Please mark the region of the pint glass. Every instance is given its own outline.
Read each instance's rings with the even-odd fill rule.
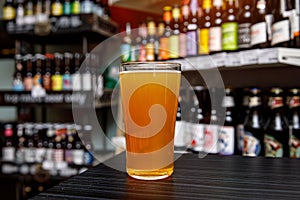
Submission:
[[[134,178],[145,180],[155,180],[165,178],[169,176],[173,173],[174,165],[174,133],[180,86],[181,72],[179,63],[159,62],[137,62],[133,63],[125,63],[121,65],[120,72],[120,87],[122,100],[122,104],[126,141],[126,168],[128,175]]]

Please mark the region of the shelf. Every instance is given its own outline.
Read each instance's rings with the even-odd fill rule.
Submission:
[[[36,33],[33,26],[30,27],[26,26],[18,27],[13,23],[7,24],[6,29],[7,33],[15,39],[24,40],[34,43],[42,43],[40,44],[48,43],[58,44],[65,43],[74,43],[75,41],[80,42],[82,37],[88,37],[88,39],[96,41],[102,40],[115,34],[118,33],[118,26],[115,22],[100,17],[93,14],[81,14],[77,15],[54,17],[49,17],[50,24],[50,28],[49,32],[41,34]],[[45,29],[45,27],[42,28]]]
[[[225,53],[221,53],[205,56],[190,57],[183,59],[170,60],[173,62],[178,62],[182,64],[182,71],[207,70],[213,69],[217,68],[221,70],[233,69],[260,68],[276,67],[295,66],[300,67],[300,49],[284,48],[269,48],[265,49],[256,49],[237,52]]]
[[[100,97],[95,97],[93,93],[88,91],[84,91],[76,92],[69,91],[53,92],[55,91],[47,92],[44,97],[33,97],[30,91],[19,92],[13,91],[0,91],[0,106],[18,106],[22,105],[31,106],[40,106],[49,105],[53,106],[72,107],[74,104],[77,108],[89,106],[93,106],[97,108],[109,107],[117,104],[116,101],[111,100],[111,96],[112,92],[111,90],[104,90],[104,94]]]

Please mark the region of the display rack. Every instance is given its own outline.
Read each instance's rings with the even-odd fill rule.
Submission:
[[[23,91],[21,92],[9,90],[4,90],[0,91],[0,107],[15,107],[18,114],[18,119],[14,124],[30,122],[29,123],[37,122],[40,123],[73,123],[72,107],[83,110],[87,107],[91,107],[95,109],[101,127],[105,130],[107,114],[107,108],[113,106],[117,105],[117,101],[111,100],[112,90],[105,88],[101,96],[96,95],[92,90],[88,91],[47,91],[41,96],[37,96],[31,91]],[[5,22],[7,36],[15,41],[15,50],[17,54],[30,53],[35,54],[36,44],[41,46],[39,53],[47,53],[46,45],[54,45],[59,50],[60,45],[76,45],[81,48],[82,54],[86,54],[92,49],[91,45],[97,44],[118,32],[118,27],[116,23],[108,19],[105,19],[94,14],[82,14],[74,16],[49,17],[50,27],[49,32],[40,34],[36,31],[35,26],[28,27],[18,27],[12,22]],[[38,176],[43,176],[43,168],[39,173],[29,174],[22,174],[21,169],[23,165],[14,163],[7,163],[0,159],[1,172],[0,175],[1,180],[0,185],[2,186],[4,182],[9,183],[4,187],[6,191],[0,191],[5,193],[10,190],[14,199],[22,199],[37,193],[62,181],[75,174],[81,173],[81,167],[77,169],[76,166],[73,170],[74,174],[68,174],[67,169],[60,174],[48,176],[43,179],[37,180]],[[36,184],[45,187],[38,191],[25,191],[27,186]],[[77,20],[77,26],[65,26],[60,22],[65,21]],[[22,52],[22,45],[29,45],[32,47],[29,52]],[[20,117],[22,110],[28,112],[24,118]],[[32,168],[39,166],[39,163],[33,163]],[[48,117],[53,111],[55,116]],[[89,136],[90,138],[92,134],[90,130]],[[105,140],[102,145],[105,147]]]
[[[265,49],[257,49],[234,52],[228,53],[224,52],[206,56],[202,56],[190,57],[184,59],[180,59],[172,60],[172,62],[176,61],[182,63],[182,71],[198,70],[202,70],[216,68],[222,69],[225,68],[240,68],[238,69],[247,68],[262,68],[270,66],[271,67],[283,67],[289,65],[296,66],[300,66],[300,49],[288,48],[269,48]]]

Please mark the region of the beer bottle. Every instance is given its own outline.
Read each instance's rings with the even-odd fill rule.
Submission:
[[[28,54],[23,57],[23,62],[24,60],[26,71],[25,70],[24,83],[24,87],[25,91],[31,91],[31,90],[33,86],[33,67],[34,57],[30,54]]]
[[[223,6],[223,1],[221,0],[214,0],[213,3],[213,8],[211,14],[211,26],[209,30],[209,49],[210,53],[217,53],[222,51],[222,30],[221,26],[222,22]]]
[[[238,31],[237,12],[235,0],[226,0],[226,8],[224,13],[222,17],[223,18],[221,28],[222,26],[222,50],[225,51],[234,51],[238,49]]]
[[[132,43],[131,34],[131,27],[130,23],[126,23],[126,28],[125,37],[124,35],[123,40],[121,46],[121,54],[122,62],[127,62],[131,61],[131,47]]]
[[[63,64],[63,55],[59,53],[55,53],[54,56],[54,73],[51,77],[51,89],[54,91],[62,91],[63,81],[61,72]]]
[[[46,136],[44,141],[44,145],[46,148],[46,153],[45,160],[43,163],[43,168],[47,170],[51,170],[51,175],[52,173],[55,174],[56,172],[57,171],[53,169],[54,167],[53,157],[54,149],[55,132],[54,125],[52,124],[46,124]]]
[[[41,54],[36,54],[35,57],[36,62],[35,73],[33,79],[33,85],[36,86],[41,87],[42,85],[42,68],[44,67],[45,63],[45,56]]]
[[[72,7],[72,13],[73,15],[77,15],[81,13],[81,4],[80,0],[73,0],[71,7]]]
[[[70,165],[74,164],[73,163],[73,144],[74,140],[73,131],[73,127],[72,125],[68,125],[66,126],[67,132],[66,131],[67,136],[67,140],[65,152],[65,161]]]
[[[181,7],[180,29],[179,40],[179,55],[181,58],[185,58],[186,56],[186,41],[187,35],[186,37],[187,31],[188,22],[189,16],[189,9],[188,2],[186,1],[184,1],[183,5]]]
[[[198,45],[199,39],[197,34],[198,28],[198,0],[191,0],[189,5],[190,9],[188,24],[187,29],[186,47],[187,51],[187,56],[194,56],[198,54]]]
[[[290,157],[293,158],[300,158],[300,90],[296,88],[294,88],[289,91],[288,99],[287,97],[287,103],[289,107],[288,117],[289,123],[290,138],[289,142],[290,146]]]
[[[85,59],[85,63],[84,70],[82,74],[82,90],[85,91],[91,91],[92,89],[92,81],[91,64],[91,54],[87,53],[89,54],[86,54]]]
[[[35,124],[34,133],[33,140],[34,138],[34,146],[36,150],[35,151],[35,162],[40,163],[42,163],[44,159],[46,152],[46,150],[43,145],[43,139],[41,133],[42,130],[44,125],[41,123],[37,123],[39,124]]]
[[[133,38],[132,42],[131,59],[134,63],[134,61],[139,61],[139,56],[141,43],[142,39],[141,34],[141,23],[140,23],[138,28],[136,37],[133,36],[134,40]]]
[[[235,102],[233,92],[231,88],[226,88],[225,91],[226,96],[224,96],[222,101],[222,105],[225,109],[225,119],[224,126],[221,126],[218,140],[218,145],[219,153],[222,155],[233,155],[235,152],[235,126],[236,120],[234,108],[235,108]]]
[[[92,138],[91,140],[92,133],[92,129],[93,129],[92,125],[88,125],[90,124],[84,126],[84,141],[85,143],[83,144],[84,154],[84,165],[87,166],[92,166],[94,161],[94,157],[92,153],[93,149]]]
[[[80,91],[82,89],[81,74],[79,71],[81,64],[82,57],[80,53],[75,53],[74,56],[74,71],[72,75],[72,87],[73,91]]]
[[[92,0],[83,0],[81,3],[81,7],[80,9],[81,13],[87,14],[92,13],[93,9],[93,5],[94,5]]]
[[[299,48],[300,46],[300,1],[296,0],[294,0],[295,13],[294,16],[294,22],[292,26],[293,26],[294,42],[294,47],[295,47]]]
[[[35,15],[39,15],[43,13],[43,1],[41,0],[36,0],[34,6],[34,13]]]
[[[74,143],[75,143],[73,151],[73,161],[75,165],[82,166],[84,163],[84,150],[83,145],[79,136],[78,134],[79,133],[75,134],[74,139]]]
[[[209,32],[211,25],[211,0],[203,0],[202,11],[203,9],[203,14],[200,21],[200,45],[198,49],[199,51],[197,52],[201,55],[209,54]]]
[[[72,12],[72,5],[70,0],[65,0],[63,6],[63,14],[66,15],[70,15]]]
[[[248,103],[249,108],[249,112],[246,117],[245,119],[244,126],[244,137],[243,152],[243,156],[251,156],[249,157],[263,156],[264,154],[264,143],[263,139],[264,137],[263,123],[262,107],[261,90],[260,90],[256,88],[252,88],[250,91],[249,104]]]
[[[188,149],[188,150],[192,150],[193,147],[195,143],[196,142],[192,140],[194,139],[196,133],[194,131],[194,124],[197,124],[196,113],[198,105],[198,101],[195,95],[192,87],[191,87],[187,89],[182,106],[182,116],[184,120],[185,118],[185,126],[184,141]]]
[[[186,150],[185,135],[186,130],[185,129],[185,121],[182,117],[182,112],[183,102],[182,93],[178,98],[178,104],[176,116],[175,130],[174,143],[174,150]]]
[[[242,93],[242,97],[241,101],[238,101],[237,104],[238,105],[237,112],[237,122],[236,135],[237,153],[242,155],[244,143],[244,124],[246,116],[249,114],[249,101],[250,95],[249,97],[250,92],[249,88],[245,88]]]
[[[154,61],[155,59],[155,45],[156,29],[156,25],[153,19],[149,19],[147,23],[147,36],[146,53],[146,60],[149,61]]]
[[[51,82],[52,70],[54,63],[54,55],[52,54],[45,54],[45,66],[43,70],[43,79],[42,77],[43,82],[43,86],[46,91],[50,91],[51,89]]]
[[[71,77],[72,78],[70,73],[71,67],[73,56],[74,55],[68,52],[65,52],[64,55],[64,65],[63,82],[63,90],[71,90],[72,88],[72,81]]]
[[[278,88],[272,88],[271,92],[271,96],[269,98],[269,102],[270,116],[267,121],[265,127],[264,143],[265,145],[265,157],[289,157],[289,138],[288,121],[284,114],[284,109],[283,94],[282,89]]]
[[[205,88],[201,86],[197,86],[193,88],[193,93],[197,95],[193,95],[193,105],[191,109],[191,113],[194,113],[193,116],[194,121],[192,125],[192,139],[190,148],[193,152],[200,153],[204,152],[204,128],[206,123],[205,118],[204,107],[205,103],[204,102],[205,92]]]
[[[291,37],[290,46],[293,47],[297,47],[297,43],[299,43],[300,42],[299,35],[299,16],[297,13],[296,5],[297,3],[299,7],[299,1],[287,0],[286,1],[286,9],[284,13],[284,15],[288,17],[290,22],[290,29]]]
[[[269,7],[269,3],[270,1],[262,0],[256,0],[255,8],[254,8],[252,17],[251,18],[251,44],[252,48],[265,48],[270,46],[269,35],[271,35],[267,33],[271,32],[271,29],[268,29],[268,24],[266,20],[267,7]],[[267,31],[270,30],[269,32]]]
[[[48,17],[51,13],[51,0],[44,0],[43,7],[44,12]]]
[[[172,16],[171,27],[172,31],[169,40],[170,58],[174,58],[174,59],[179,57],[179,35],[180,33],[179,28],[180,10],[178,6],[179,5],[174,5],[174,6],[172,10]]]
[[[271,46],[276,47],[289,47],[290,45],[290,40],[291,36],[290,29],[290,22],[288,16],[284,16],[284,14],[286,7],[285,0],[274,0],[275,2],[276,7],[274,15],[274,20],[272,26],[272,37]]]
[[[54,0],[51,5],[51,14],[54,16],[61,16],[63,13],[63,6],[60,0]]]
[[[219,118],[217,114],[217,111],[216,106],[217,106],[216,102],[217,98],[216,100],[217,93],[216,88],[211,88],[213,89],[210,89],[211,100],[210,105],[211,103],[211,108],[209,112],[206,124],[204,128],[204,152],[206,153],[215,154],[219,153],[218,144],[218,138],[220,127],[218,124],[219,122]]]
[[[241,8],[239,13],[238,14],[238,46],[239,50],[247,49],[251,48],[251,37],[250,32],[251,34],[251,26],[252,4],[252,0],[244,0],[242,3],[242,8]]]
[[[272,45],[271,44],[273,34],[272,31],[272,25],[274,21],[275,4],[274,6],[274,4],[275,2],[271,0],[267,0],[266,3],[267,8],[266,9],[265,19],[267,26],[267,34],[268,46]]]
[[[16,24],[17,26],[21,26],[24,25],[25,7],[24,9],[24,0],[17,0],[16,15]]]
[[[3,6],[3,20],[11,20],[15,19],[16,15],[16,11],[14,6],[13,4],[13,0],[6,0]]]
[[[170,26],[172,15],[171,10],[173,9],[169,6],[165,6],[163,10],[163,19],[165,27],[164,33],[162,37],[160,39],[159,56],[161,60],[167,60],[170,58],[169,41],[171,33],[171,26]]]
[[[25,162],[25,157],[24,152],[25,144],[26,140],[24,136],[24,124],[18,124],[17,127],[17,137],[18,145],[16,151],[16,162],[17,164],[21,164]]]
[[[35,161],[36,152],[36,148],[34,146],[34,131],[33,133],[34,124],[30,123],[26,123],[28,124],[25,124],[25,136],[26,140],[25,147],[25,162],[30,163],[34,163]]]
[[[28,0],[25,5],[25,14],[26,16],[30,16],[34,15],[34,8],[33,1],[32,0]]]
[[[13,90],[16,91],[22,91],[24,90],[23,77],[23,72],[24,68],[23,70],[22,56],[20,54],[16,54],[15,57],[15,72],[13,82]]]
[[[16,150],[14,140],[13,125],[8,123],[4,125],[4,146],[2,148],[2,160],[8,162],[14,162],[15,160],[15,152]]]
[[[164,23],[158,22],[156,23],[154,20],[155,28],[154,26],[155,30],[154,43],[154,59],[155,61],[159,60],[159,49],[160,45],[159,42],[160,38],[163,34],[163,30],[159,30],[160,23],[162,24]]]
[[[55,132],[54,146],[53,155],[53,159],[56,164],[57,169],[59,165],[59,163],[60,163],[64,161],[64,150],[62,146],[62,139],[61,132],[62,126],[58,124],[54,126]]]
[[[142,62],[146,61],[146,53],[147,37],[147,27],[146,22],[142,22],[141,26],[140,27],[140,32],[141,40],[139,48],[139,61]]]

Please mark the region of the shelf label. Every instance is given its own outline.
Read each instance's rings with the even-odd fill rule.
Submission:
[[[81,105],[82,105],[86,102],[86,98],[87,98],[86,94],[78,93],[75,93],[71,94],[66,94],[64,97],[65,103],[75,103]]]
[[[5,104],[32,103],[54,103],[52,104],[60,103],[64,103],[69,104],[73,103],[77,104],[82,105],[86,102],[87,98],[87,94],[85,93],[74,93],[60,94],[62,93],[56,94],[48,94],[44,91],[36,90],[37,91],[33,91],[30,93],[23,94],[9,93],[4,93],[3,96],[3,103]]]
[[[259,51],[256,49],[252,50],[250,50],[242,51],[240,52],[241,64],[242,65],[250,65],[257,64],[258,62],[258,57]]]
[[[261,49],[257,51],[259,51],[258,56],[259,54],[258,59],[258,63],[260,64],[264,64],[277,63],[278,61],[278,48],[269,48],[267,49]]]
[[[241,66],[241,61],[240,54],[239,52],[235,52],[233,53],[228,53],[227,56],[226,62],[225,66],[228,67],[236,67]]]
[[[226,53],[225,52],[214,54],[211,56],[213,61],[216,66],[217,67],[221,67],[225,66],[226,62]]]

